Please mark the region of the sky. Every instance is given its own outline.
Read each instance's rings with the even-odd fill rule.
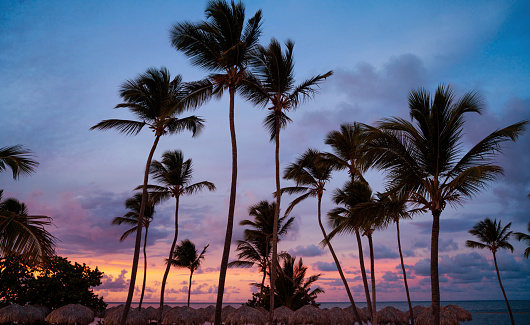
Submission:
[[[27,204],[30,214],[52,216],[54,225],[46,229],[58,238],[57,254],[104,272],[101,285],[94,290],[108,302],[126,301],[135,239],[118,240],[127,227],[112,226],[111,220],[126,213],[124,203],[143,180],[143,172],[154,137],[147,129],[132,138],[113,131],[89,131],[90,127],[105,119],[134,119],[126,109],[112,109],[122,101],[117,93],[121,84],[152,67],[167,67],[173,77],[180,73],[186,82],[204,78],[208,72],[191,65],[188,59],[169,45],[169,30],[174,23],[203,20],[206,1],[5,1],[0,1],[0,147],[21,144],[32,151],[39,165],[34,174],[13,181],[10,173],[0,173],[0,189],[4,189],[4,198],[14,197]],[[323,83],[317,96],[289,115],[293,121],[281,135],[280,162],[282,170],[308,148],[330,151],[323,141],[327,133],[350,121],[372,124],[385,117],[398,116],[408,119],[407,97],[410,90],[422,87],[433,93],[439,84],[450,84],[458,97],[469,91],[477,91],[483,99],[484,113],[467,116],[463,141],[466,149],[493,131],[530,117],[530,3],[526,1],[272,1],[245,1],[247,17],[261,9],[263,13],[261,44],[267,45],[273,37],[282,42],[293,39],[297,82],[333,69],[334,75]],[[465,248],[473,224],[487,217],[511,223],[511,230],[527,232],[530,206],[530,135],[528,130],[516,143],[507,143],[497,161],[506,174],[460,208],[447,207],[441,216],[439,273],[442,300],[502,299],[490,252]],[[194,181],[212,181],[218,190],[181,198],[178,241],[188,238],[201,248],[209,243],[205,260],[193,277],[192,302],[215,302],[227,218],[231,164],[230,138],[228,126],[228,97],[210,102],[191,113],[206,119],[204,132],[194,138],[187,132],[162,138],[153,158],[159,159],[164,151],[179,149],[194,162]],[[239,167],[233,243],[242,238],[243,230],[238,221],[249,219],[248,207],[262,200],[271,200],[274,190],[274,147],[261,123],[267,113],[236,97],[236,121]],[[294,209],[295,224],[278,247],[304,260],[309,275],[322,274],[316,285],[325,290],[318,302],[348,301],[330,253],[317,245],[323,239],[317,223],[317,200],[307,200]],[[429,257],[432,218],[427,213],[401,223],[402,242],[412,301],[430,301]],[[164,267],[173,235],[174,199],[159,205],[149,231],[146,301],[158,302]],[[374,234],[375,273],[378,301],[406,301],[397,249],[395,226]],[[497,252],[499,267],[508,299],[530,299],[530,262],[523,258],[524,245],[512,240],[515,250]],[[355,238],[346,235],[332,240],[356,301],[364,301]],[[228,269],[224,302],[243,302],[251,298],[251,283],[262,280],[257,269]],[[165,302],[181,302],[187,299],[188,270],[173,268],[169,274]],[[324,215],[334,207],[329,196],[334,189],[342,186],[349,176],[344,172],[336,172],[326,188],[322,206]],[[374,191],[384,191],[384,173],[372,169],[366,176]],[[143,272],[140,267],[136,284],[141,283]],[[295,197],[284,197],[281,205],[287,204]],[[229,258],[235,259],[235,243]],[[282,186],[294,185],[282,179]],[[133,300],[139,300],[139,287]]]

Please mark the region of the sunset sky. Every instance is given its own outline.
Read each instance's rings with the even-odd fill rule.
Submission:
[[[104,271],[103,284],[95,289],[107,302],[125,301],[135,239],[118,242],[126,227],[111,226],[111,219],[125,214],[124,202],[142,182],[146,159],[154,138],[147,128],[132,138],[113,131],[89,131],[90,127],[107,118],[133,119],[126,109],[112,109],[122,101],[118,95],[119,85],[152,67],[167,67],[173,76],[181,74],[185,82],[204,78],[208,73],[191,65],[187,58],[169,45],[169,28],[176,22],[204,20],[205,1],[4,1],[0,2],[0,147],[21,144],[32,150],[39,165],[34,174],[14,181],[8,172],[0,174],[0,189],[4,189],[4,198],[14,197],[27,204],[30,214],[51,216],[56,227],[46,228],[58,239],[57,254]],[[281,169],[310,147],[330,151],[323,141],[325,135],[347,121],[372,124],[383,117],[398,116],[408,118],[407,96],[410,90],[422,87],[433,92],[440,83],[451,84],[458,97],[471,90],[479,91],[484,101],[485,112],[467,116],[464,139],[466,149],[496,129],[530,118],[530,1],[515,1],[298,1],[245,1],[248,17],[263,9],[262,44],[268,44],[272,36],[282,42],[290,38],[295,42],[296,76],[298,81],[332,69],[335,74],[322,84],[319,95],[289,115],[293,121],[281,135]],[[508,143],[497,163],[505,169],[505,176],[460,208],[448,207],[441,215],[440,266],[441,300],[502,299],[490,252],[467,249],[464,242],[472,237],[466,232],[478,221],[488,217],[512,223],[511,230],[526,232],[530,208],[530,130],[515,143]],[[194,277],[192,302],[215,302],[228,207],[231,161],[228,122],[228,96],[190,112],[206,119],[206,129],[195,139],[187,132],[162,138],[154,157],[159,160],[164,151],[179,149],[194,162],[194,182],[206,180],[216,183],[217,191],[201,193],[181,199],[179,241],[188,238],[199,247],[210,244],[204,263]],[[233,242],[242,238],[243,228],[237,224],[248,217],[248,207],[262,200],[271,200],[274,189],[274,147],[261,123],[267,113],[236,97],[236,126],[239,161],[238,188]],[[278,247],[300,258],[309,266],[308,275],[322,273],[318,285],[325,290],[318,301],[348,301],[329,251],[317,247],[322,238],[317,222],[316,200],[308,200],[294,209],[295,225]],[[400,225],[412,300],[430,300],[429,260],[431,216],[427,213]],[[173,234],[174,199],[158,206],[149,232],[147,301],[159,301],[160,284]],[[378,301],[401,301],[406,299],[398,257],[395,226],[374,234]],[[523,258],[524,245],[512,239],[515,252],[498,252],[498,261],[508,299],[530,299],[530,262]],[[347,235],[333,241],[357,301],[364,301],[355,238]],[[228,269],[224,302],[243,302],[252,297],[250,283],[262,280],[257,269]],[[182,269],[171,269],[165,298],[166,302],[186,301],[188,271]],[[335,172],[323,200],[323,214],[334,207],[328,195],[348,179],[346,172]],[[374,191],[384,190],[384,174],[371,170],[366,176]],[[285,196],[282,208],[294,198]],[[230,259],[236,258],[233,244]],[[282,179],[282,186],[294,185]],[[137,285],[144,274],[139,272]]]

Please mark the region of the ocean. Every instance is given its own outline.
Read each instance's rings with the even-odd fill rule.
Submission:
[[[462,324],[471,325],[510,325],[511,323],[506,304],[504,300],[486,300],[484,301],[442,301],[441,304],[446,305],[452,304],[457,305],[467,310],[472,314],[473,320],[470,322],[465,322]],[[516,324],[530,324],[530,300],[512,300],[510,304],[514,318]],[[408,310],[408,302],[377,302],[377,309],[379,310],[387,306],[392,306],[405,312]],[[345,308],[349,306],[350,302],[321,302],[319,308],[329,308],[336,307]],[[213,303],[191,303],[190,306],[196,309],[206,307],[210,305],[216,305]],[[419,305],[427,307],[431,304],[429,301],[417,301],[412,303],[413,306]],[[159,307],[159,303],[153,302],[145,302],[142,307]],[[171,306],[185,306],[187,303],[165,303]],[[230,305],[237,308],[243,303],[224,303],[224,305]],[[355,305],[360,308],[366,307],[366,303],[359,302]],[[110,302],[108,307],[112,307],[124,303]],[[138,306],[133,303],[133,308]]]

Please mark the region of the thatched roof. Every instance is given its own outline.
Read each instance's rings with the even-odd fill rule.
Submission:
[[[361,318],[360,320],[356,320],[359,324],[366,323],[367,323],[370,318],[370,314],[369,316],[367,312],[366,313],[363,307],[363,309],[356,307],[358,313]],[[354,316],[355,319],[355,315],[353,311],[353,306],[351,305],[348,307],[343,309]]]
[[[282,324],[290,324],[289,320],[293,313],[294,315],[294,311],[285,306],[281,306],[281,307],[275,309],[274,312],[274,319],[273,317],[274,322]]]
[[[205,308],[201,308],[196,311],[200,314],[203,323],[208,322],[214,316],[215,312],[215,306],[211,305],[209,305],[209,306]]]
[[[290,319],[289,323],[294,325],[303,324],[323,325],[328,323],[328,320],[324,313],[319,309],[313,306],[309,305],[305,305],[299,309],[294,312]]]
[[[382,324],[408,324],[408,319],[405,313],[393,307],[389,306],[388,306],[377,312],[377,321]]]
[[[417,305],[412,308],[413,312],[414,319],[416,319],[418,315],[422,313],[427,307]],[[407,310],[407,312],[405,314],[407,318],[407,320],[410,319],[410,310]]]
[[[350,325],[354,323],[354,316],[348,312],[338,307],[334,307],[324,312],[326,313],[325,314],[329,320],[329,324],[334,325],[334,324],[339,325]]]
[[[459,306],[451,304],[443,307],[441,307],[449,311],[455,315],[458,321],[462,322],[465,321],[470,321],[472,320],[472,316],[470,312]]]
[[[265,325],[266,321],[266,317],[258,310],[248,306],[244,305],[233,311],[227,318],[225,324],[228,325],[244,325],[248,324],[261,325]]]
[[[184,307],[180,308],[174,308],[164,314],[162,321],[164,325],[175,324],[187,325],[191,325],[202,324],[202,317],[197,311],[192,308]]]
[[[105,325],[120,325],[124,310],[125,306],[119,306],[119,307],[111,310],[109,309],[106,314],[104,320]],[[128,313],[126,325],[144,325],[148,323],[148,319],[144,314],[133,308],[131,308]]]
[[[23,307],[17,304],[13,304],[0,309],[0,323],[9,323],[16,322],[19,324],[42,323],[44,322],[44,315],[41,311],[36,308],[29,306]]]
[[[94,321],[94,312],[89,308],[85,306],[78,304],[69,304],[52,311],[46,318],[46,322],[50,324],[79,325],[87,325]]]
[[[433,310],[432,305],[417,315],[415,313],[415,325],[430,325],[434,324],[432,312]],[[440,325],[459,325],[459,321],[457,319],[455,315],[448,310],[442,307],[440,310]]]
[[[229,305],[228,305],[224,307],[223,306],[221,313],[221,322],[226,322],[227,317],[233,312],[237,309]],[[214,313],[211,317],[210,320],[211,323],[214,323],[215,319],[215,310]]]
[[[144,315],[149,319],[147,320],[156,320],[158,316],[158,310],[155,308],[151,306],[149,306],[143,310]]]

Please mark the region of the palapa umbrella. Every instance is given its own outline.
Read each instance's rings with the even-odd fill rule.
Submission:
[[[123,314],[123,310],[126,306],[121,306],[115,309],[108,310],[105,316],[104,321],[105,325],[120,325]],[[131,308],[128,313],[126,324],[129,325],[144,325],[148,323],[148,320],[144,313],[138,311],[137,309]]]
[[[354,316],[341,308],[337,307],[334,307],[324,312],[329,321],[329,324],[334,325],[334,324],[339,325],[350,325],[354,323]]]
[[[380,324],[408,324],[408,318],[405,313],[391,306],[388,306],[377,312],[377,319]]]
[[[309,305],[305,305],[299,309],[294,312],[290,318],[289,323],[293,325],[304,324],[324,325],[328,323],[328,319],[321,310],[313,306]]]
[[[32,304],[25,307],[30,307],[38,309],[43,315],[45,317],[51,312],[50,308],[41,304]]]
[[[421,312],[417,317],[415,315],[415,322],[414,320],[415,325],[430,325],[434,324],[433,319],[432,305]],[[448,310],[444,308],[440,308],[440,325],[459,325],[459,321],[457,319],[455,315]]]
[[[209,322],[209,321],[215,313],[215,306],[211,305],[205,308],[201,308],[198,310],[197,310],[201,316],[202,322],[202,323]]]
[[[191,325],[196,325],[202,323],[202,317],[197,311],[192,308],[184,307],[180,308],[174,308],[164,314],[162,321],[164,325],[174,324]]]
[[[30,306],[23,307],[17,304],[13,304],[0,309],[0,323],[9,323],[16,322],[19,324],[44,323],[44,315],[37,309]]]
[[[226,322],[227,317],[234,311],[236,310],[235,308],[229,305],[223,307],[221,313],[221,322]],[[210,319],[211,324],[212,323],[214,323],[215,319],[215,315],[214,313]]]
[[[416,319],[418,315],[422,313],[427,307],[417,305],[412,308],[414,317],[414,321]],[[410,318],[410,310],[407,310],[407,311],[405,314],[408,321]]]
[[[285,306],[281,306],[281,307],[275,309],[274,312],[274,316],[273,320],[275,323],[286,324],[290,324],[289,320],[294,311]]]
[[[361,318],[360,320],[355,320],[360,324],[367,323],[370,318],[364,309],[363,309],[356,307],[358,313]],[[343,309],[354,316],[355,319],[355,315],[353,311],[353,306],[351,305],[348,307]]]
[[[441,307],[449,311],[455,315],[458,321],[463,322],[472,320],[472,316],[470,312],[459,306],[451,304],[443,307]]]
[[[233,311],[227,318],[225,324],[228,325],[244,325],[248,324],[261,325],[265,325],[266,319],[264,315],[258,310],[248,306],[244,305]]]
[[[148,307],[143,310],[143,311],[145,315],[148,319],[149,320],[156,320],[158,316],[158,310],[155,308],[151,306]]]
[[[94,321],[94,312],[89,308],[85,306],[78,304],[68,304],[57,309],[51,312],[46,318],[46,322],[50,324],[81,325],[87,325]]]

